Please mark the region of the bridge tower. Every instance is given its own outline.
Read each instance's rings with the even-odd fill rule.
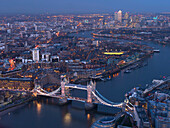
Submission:
[[[87,85],[87,102],[85,104],[85,109],[88,110],[92,109],[96,106],[93,104],[93,98],[92,91],[95,91],[96,87],[96,84],[91,81],[90,80],[90,84]]]
[[[69,80],[68,80],[65,78],[61,78],[61,96],[63,97],[67,96],[66,95],[65,85],[69,84]]]
[[[59,100],[59,104],[62,105],[67,103],[68,102],[67,99],[66,95],[65,92],[66,94],[65,89],[65,85],[69,83],[67,82],[66,78],[61,78],[61,98]]]
[[[94,98],[93,94],[92,96],[92,91],[95,92],[96,88],[96,82],[93,82],[91,80],[89,85],[87,85],[87,102],[92,103],[92,102]]]
[[[89,83],[87,86],[87,103],[92,103],[92,87]]]
[[[92,91],[95,91],[96,87],[96,82],[94,80],[94,83],[91,79],[90,84],[92,88]]]
[[[96,88],[96,82],[95,81],[93,82],[91,81],[90,83],[92,87],[92,91],[95,92]],[[95,99],[94,95],[92,95],[92,99]]]
[[[64,97],[65,97],[65,86],[66,82],[63,80],[61,80],[61,96]]]

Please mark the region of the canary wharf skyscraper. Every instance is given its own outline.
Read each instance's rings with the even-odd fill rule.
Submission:
[[[123,22],[122,21],[122,11],[120,9],[119,11],[114,13],[115,21]]]
[[[118,21],[121,22],[122,22],[122,11],[120,9],[117,14],[118,16]]]

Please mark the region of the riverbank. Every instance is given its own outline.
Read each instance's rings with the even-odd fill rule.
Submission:
[[[121,69],[121,70],[133,65],[147,58],[147,57],[151,57],[149,56],[153,55],[154,52],[153,51],[149,53],[141,58],[137,60],[134,60],[134,61],[127,64],[119,68]]]
[[[142,57],[137,60],[135,60],[129,63],[127,63],[124,65],[118,68],[113,69],[110,71],[104,72],[101,76],[101,77],[105,77],[112,76],[112,75],[120,72],[124,69],[136,64],[142,61],[143,61],[154,54],[154,53],[152,50],[150,53],[146,54]],[[79,79],[72,83],[78,84],[82,84],[83,83],[84,84],[91,80],[91,78],[86,78],[88,79],[83,78],[85,79]],[[97,79],[100,80],[102,79]],[[96,78],[95,80],[97,80]]]
[[[167,42],[161,41],[157,41],[149,39],[145,39],[140,37],[134,36],[128,36],[128,37],[117,34],[118,35],[107,34],[95,33],[91,33],[91,35],[93,35],[95,37],[112,38],[113,39],[120,39],[132,41],[150,41],[161,44],[165,45],[169,43]]]
[[[29,98],[22,99],[13,103],[10,103],[1,107],[0,110],[0,116],[5,114],[11,111],[23,106],[30,101],[34,100],[33,99],[33,97],[27,97]]]

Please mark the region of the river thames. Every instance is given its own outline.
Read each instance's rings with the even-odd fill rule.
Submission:
[[[84,110],[75,108],[71,104],[63,106],[59,106],[55,104],[55,102],[48,99],[43,99],[41,100],[34,101],[25,105],[0,117],[0,128],[47,128],[47,127],[51,128],[55,127],[60,128],[89,128],[92,124],[94,122],[98,119],[105,115],[94,112],[88,113]],[[170,76],[170,72],[169,68],[170,64],[170,46],[168,45],[164,46],[160,44],[149,42],[137,42],[142,44],[146,44],[156,49],[160,49],[160,53],[155,53],[154,55],[147,59],[148,65],[133,71],[127,74],[124,74],[123,71],[118,74],[118,76],[114,77],[109,81],[104,82],[102,81],[97,82],[97,89],[103,96],[112,101],[116,102],[120,102],[124,100],[124,96],[126,92],[130,91],[133,87],[139,86],[143,87],[147,84],[151,83],[153,79],[161,79],[165,76]],[[92,32],[82,32],[78,34],[73,34],[79,37],[86,37],[93,38],[90,34]],[[134,41],[129,41],[132,42]]]

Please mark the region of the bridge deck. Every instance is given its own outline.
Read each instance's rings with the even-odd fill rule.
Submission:
[[[70,84],[66,84],[68,85],[65,85],[65,87],[74,88],[76,89],[87,90],[87,86],[81,85]]]

